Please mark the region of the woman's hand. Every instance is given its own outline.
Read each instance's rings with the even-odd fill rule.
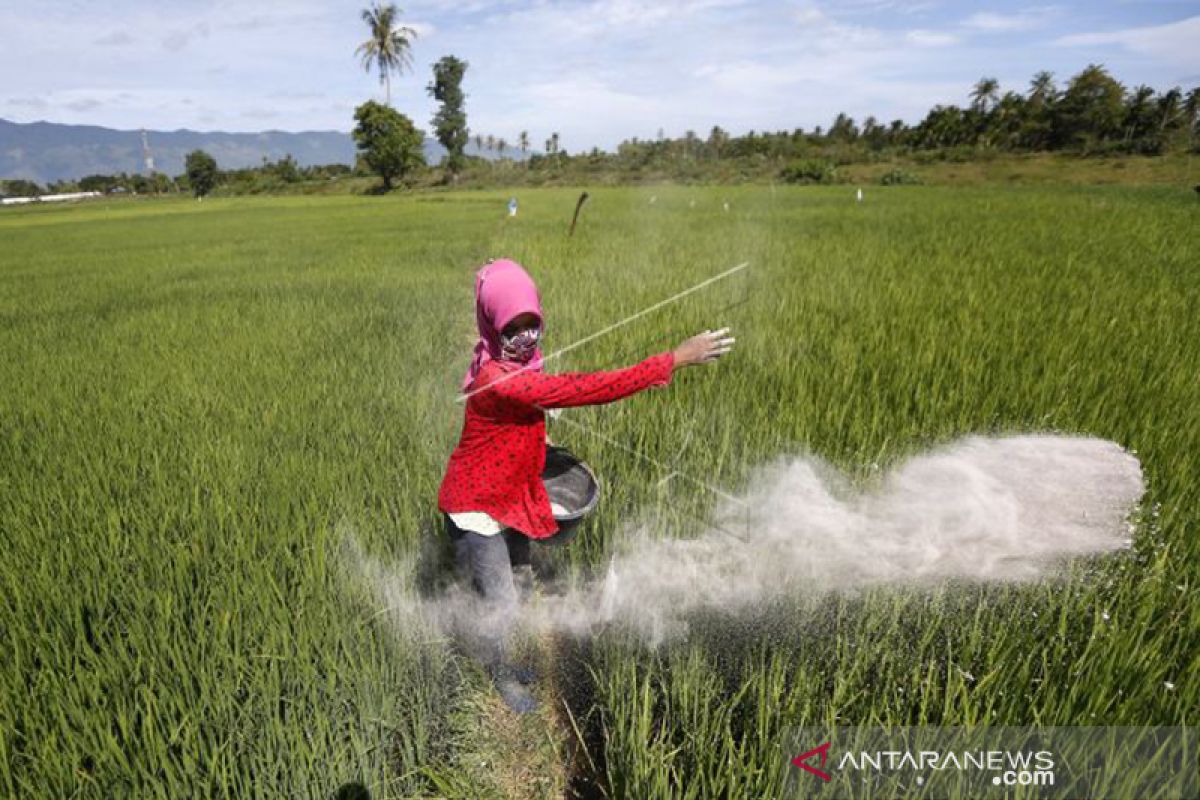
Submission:
[[[731,351],[735,338],[724,336],[729,332],[730,328],[724,328],[718,331],[707,331],[687,339],[674,350],[674,364],[676,369],[683,367],[708,363]]]

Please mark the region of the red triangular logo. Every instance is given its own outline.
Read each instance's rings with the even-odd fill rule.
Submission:
[[[823,780],[827,782],[832,779],[830,774],[806,762],[815,756],[819,756],[819,763],[822,768],[826,763],[830,746],[830,742],[826,742],[821,745],[798,756],[792,759],[791,763],[796,766],[815,775]]]

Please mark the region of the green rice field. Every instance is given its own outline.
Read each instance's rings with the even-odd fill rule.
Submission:
[[[759,798],[780,796],[781,735],[796,725],[1197,725],[1200,686],[1200,203],[1189,187],[868,187],[860,204],[849,187],[661,187],[592,189],[573,238],[566,234],[579,189],[521,189],[519,217],[505,218],[506,192],[425,192],[412,195],[121,200],[0,210],[0,798]],[[584,457],[604,482],[604,500],[571,545],[540,554],[543,569],[565,581],[601,571],[636,520],[655,519],[655,536],[688,537],[713,508],[711,492],[679,480],[663,495],[664,464],[736,493],[763,463],[789,454],[814,453],[855,479],[966,435],[1042,431],[1100,436],[1137,453],[1147,484],[1131,547],[1043,583],[883,587],[789,599],[737,616],[706,612],[686,635],[652,649],[618,626],[587,638],[558,635],[530,643],[544,668],[538,713],[517,718],[504,709],[482,670],[433,624],[400,622],[356,565],[367,556],[418,597],[444,587],[452,568],[435,494],[463,420],[455,396],[474,341],[473,273],[489,257],[516,258],[539,282],[551,351],[744,262],[750,267],[571,351],[547,369],[602,370],[634,363],[709,327],[733,326],[738,349],[715,365],[678,372],[669,388],[567,413],[604,436],[550,422],[551,437]]]

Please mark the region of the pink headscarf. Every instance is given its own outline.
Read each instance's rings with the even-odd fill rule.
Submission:
[[[475,283],[476,315],[479,338],[475,346],[472,362],[463,379],[462,390],[466,391],[486,362],[501,359],[500,331],[513,319],[524,312],[533,313],[542,321],[540,298],[534,281],[519,264],[512,260],[502,259],[489,262],[477,271]],[[544,364],[538,348],[524,368],[541,371]]]

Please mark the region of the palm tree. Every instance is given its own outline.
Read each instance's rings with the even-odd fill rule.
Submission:
[[[499,138],[496,143],[497,151],[502,158],[508,146],[507,141],[503,138]]]
[[[1125,131],[1124,144],[1128,148],[1135,139],[1143,136],[1153,128],[1155,121],[1152,117],[1153,108],[1154,90],[1146,85],[1139,85],[1126,97],[1124,117]]]
[[[1053,100],[1057,91],[1053,81],[1053,73],[1044,70],[1037,73],[1031,81],[1028,99],[1039,106],[1046,104]]]
[[[483,147],[483,138],[481,134],[477,134],[473,137],[476,148],[477,154],[482,153]]]
[[[487,135],[485,145],[488,151],[494,150],[495,144],[495,137],[492,135]]]
[[[386,90],[385,103],[390,106],[390,74],[393,70],[399,74],[412,69],[411,43],[418,35],[412,28],[396,24],[400,10],[393,4],[381,5],[377,1],[371,8],[362,10],[362,19],[370,29],[370,38],[362,43],[354,52],[361,56],[364,68],[368,72],[377,67],[380,74],[380,82],[385,84]]]
[[[1198,128],[1200,128],[1200,87],[1195,87],[1188,94],[1185,100],[1184,106],[1185,114],[1189,127],[1188,142],[1192,143]]]
[[[989,77],[984,77],[977,82],[970,95],[972,99],[974,108],[981,113],[986,113],[990,108],[995,106],[999,99],[999,84],[997,79]]]
[[[521,131],[518,138],[518,145],[521,151],[523,157],[524,157],[530,145],[529,136],[527,131]]]
[[[550,140],[552,148],[552,152],[556,154],[559,152],[559,144],[560,140],[558,132],[552,132]]]
[[[1180,88],[1176,87],[1158,96],[1157,106],[1161,119],[1159,127],[1160,133],[1163,133],[1181,117],[1181,102],[1183,98]]]
[[[684,141],[684,158],[690,158],[695,146],[698,141],[698,137],[694,131],[689,129],[685,132]]]

